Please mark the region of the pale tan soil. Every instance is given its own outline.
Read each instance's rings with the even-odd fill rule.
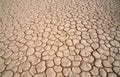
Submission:
[[[120,0],[0,0],[0,77],[120,77]]]

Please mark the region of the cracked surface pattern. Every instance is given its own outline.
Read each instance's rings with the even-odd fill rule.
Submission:
[[[120,77],[120,0],[0,0],[0,77]]]

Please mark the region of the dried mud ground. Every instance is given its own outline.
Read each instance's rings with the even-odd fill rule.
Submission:
[[[0,0],[0,77],[120,77],[120,0]]]

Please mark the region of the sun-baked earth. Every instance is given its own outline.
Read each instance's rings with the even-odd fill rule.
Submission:
[[[0,77],[120,77],[120,0],[0,0]]]

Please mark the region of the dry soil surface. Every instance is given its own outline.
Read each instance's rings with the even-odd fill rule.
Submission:
[[[0,0],[0,77],[120,77],[120,0]]]

